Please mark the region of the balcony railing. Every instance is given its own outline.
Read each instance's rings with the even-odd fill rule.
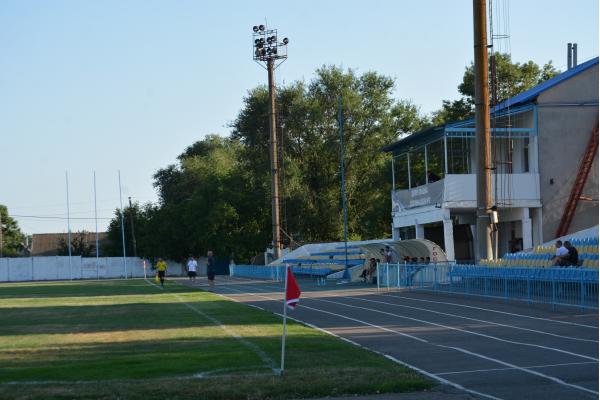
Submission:
[[[397,190],[392,193],[392,204],[394,212],[401,212],[405,210],[427,206],[433,206],[452,208],[476,208],[476,174],[448,174],[442,180],[410,189],[402,190]],[[520,173],[518,174],[504,174],[492,175],[492,194],[493,202],[501,207],[536,207],[540,205],[539,173]]]

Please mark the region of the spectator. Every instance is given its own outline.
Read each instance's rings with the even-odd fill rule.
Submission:
[[[566,257],[565,261],[566,261],[565,265],[570,266],[578,266],[579,264],[578,256],[578,252],[576,248],[568,241],[565,241],[564,244],[565,248],[568,250],[568,254]]]
[[[431,260],[429,256],[427,257],[426,258],[425,263],[428,264],[430,264]]]
[[[362,278],[363,282],[366,283],[368,279],[369,271],[370,273],[371,261],[374,259],[370,259],[367,265],[366,265],[361,273],[360,278]]]
[[[371,258],[369,262],[369,265],[367,275],[367,281],[372,281],[377,268],[377,263],[375,258]]]
[[[386,246],[383,254],[384,258],[383,258],[385,263],[391,263],[392,259],[392,252],[389,246]]]
[[[419,262],[421,264],[425,264],[425,259],[424,257],[420,257]]]
[[[430,171],[428,171],[427,175],[428,179],[428,183],[432,183],[440,180],[441,178],[437,175],[434,173]]]
[[[555,244],[556,249],[556,253],[554,257],[552,258],[553,264],[553,265],[557,265],[559,266],[563,265],[564,261],[563,258],[566,258],[568,255],[568,250],[563,246],[563,242],[561,240],[557,240]]]
[[[190,281],[194,280],[195,281],[196,280],[197,270],[197,262],[192,255],[190,255],[187,264],[187,270],[188,276]]]
[[[216,269],[215,260],[213,254],[213,253],[210,249],[207,253],[207,278],[209,282],[209,291],[213,291],[214,289],[214,284]]]

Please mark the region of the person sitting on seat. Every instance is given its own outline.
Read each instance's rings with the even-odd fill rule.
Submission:
[[[441,178],[437,175],[434,173],[430,171],[429,170],[427,174],[428,182],[428,183],[432,183],[440,180]]]
[[[561,240],[557,240],[555,244],[556,250],[556,254],[552,259],[553,264],[551,265],[560,266],[564,264],[560,264],[563,262],[563,258],[566,258],[568,255],[568,251],[565,246],[564,248],[562,241]]]
[[[579,262],[577,249],[568,241],[564,241],[564,246],[568,251],[568,252],[567,256],[563,259],[564,261],[564,265],[567,266],[573,266],[577,267]]]

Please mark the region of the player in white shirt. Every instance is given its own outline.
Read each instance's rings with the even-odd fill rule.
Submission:
[[[197,273],[197,262],[194,258],[193,256],[190,256],[188,261],[187,264],[187,268],[189,280],[193,280],[195,281]]]

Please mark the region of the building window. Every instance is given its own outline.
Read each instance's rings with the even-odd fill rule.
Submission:
[[[409,188],[408,180],[409,182],[408,173],[408,166],[407,153],[394,157],[394,174],[395,190],[405,190]]]
[[[469,174],[471,170],[470,162],[471,152],[471,144],[472,140],[462,137],[455,138],[450,136],[447,140],[448,164],[448,173],[453,174]]]

